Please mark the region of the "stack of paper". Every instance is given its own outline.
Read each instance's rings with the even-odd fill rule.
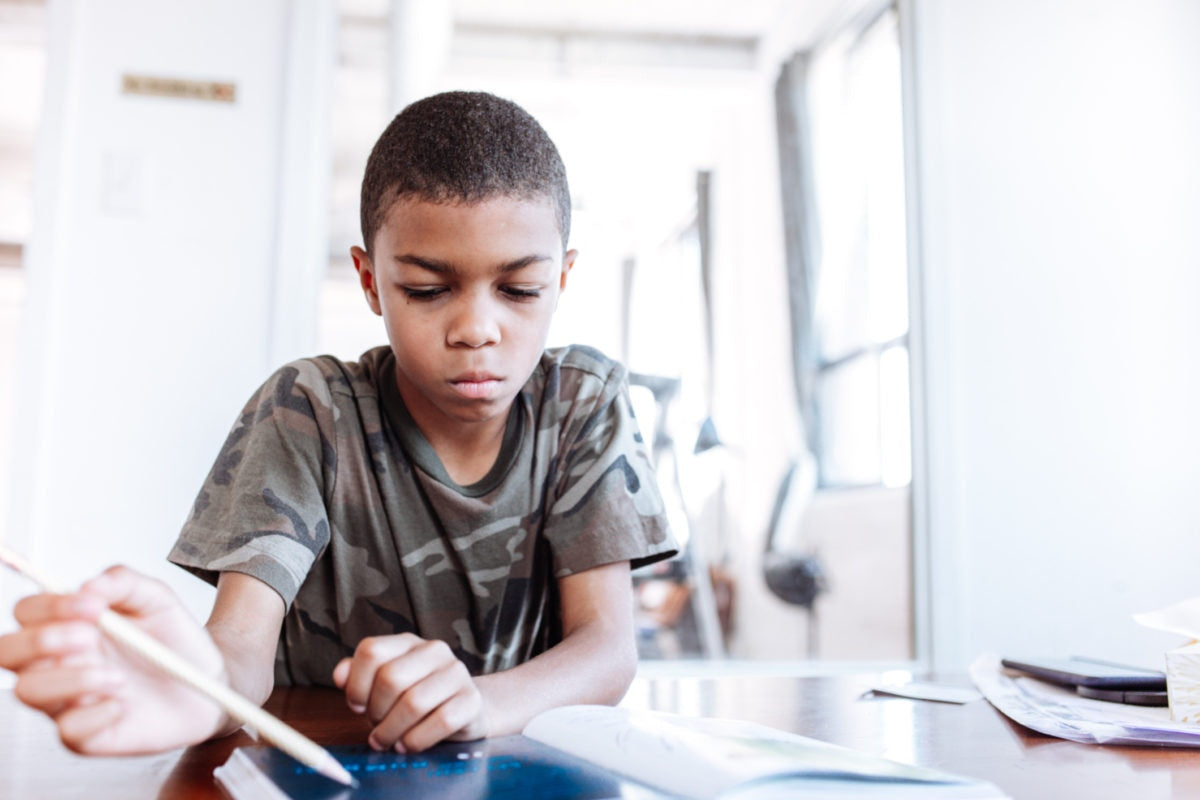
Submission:
[[[1008,677],[996,655],[986,654],[976,659],[969,669],[972,681],[994,707],[1016,722],[1044,734],[1083,743],[1157,745],[1200,747],[1200,724],[1171,722],[1169,709],[1127,705],[1078,697],[1073,691],[1028,677]]]

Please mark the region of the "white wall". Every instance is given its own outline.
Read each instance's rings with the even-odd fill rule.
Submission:
[[[961,667],[977,652],[1084,654],[1155,664],[1177,637],[1144,631],[1128,615],[1200,593],[1200,504],[1194,483],[1200,472],[1200,235],[1200,4],[1187,0],[1105,2],[1020,0],[911,0],[903,8],[910,35],[920,256],[927,427],[928,478],[921,516],[928,522],[933,656],[939,666]]]
[[[27,252],[28,301],[21,338],[6,539],[64,582],[75,582],[117,561],[163,576],[182,589],[196,613],[206,613],[209,594],[198,581],[164,562],[167,553],[235,416],[254,387],[280,362],[308,348],[313,337],[316,279],[324,263],[325,170],[323,134],[332,27],[331,3],[282,1],[167,4],[146,0],[67,1],[50,3],[45,114],[37,145],[34,224]],[[236,102],[224,103],[121,94],[125,73],[236,83]],[[6,600],[28,588],[3,575]]]

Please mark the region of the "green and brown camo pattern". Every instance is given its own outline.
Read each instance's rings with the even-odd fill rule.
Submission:
[[[283,366],[254,394],[233,427],[168,558],[213,583],[221,571],[247,572],[274,587],[288,606],[276,658],[276,684],[331,685],[332,668],[365,637],[407,632],[447,642],[474,675],[512,668],[554,645],[561,638],[556,578],[625,559],[637,567],[675,554],[654,473],[630,404],[624,368],[589,347],[548,349],[513,406],[498,464],[481,482],[465,488],[453,483],[399,401],[391,349],[379,346],[352,363],[324,355]]]

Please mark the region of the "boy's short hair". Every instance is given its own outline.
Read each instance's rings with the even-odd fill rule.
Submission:
[[[370,254],[374,237],[394,202],[406,196],[439,203],[477,203],[500,195],[528,199],[548,197],[554,205],[565,250],[570,229],[571,203],[565,168],[555,145],[538,122],[517,104],[488,93],[455,91],[430,96],[406,106],[380,135],[367,162],[361,190],[360,212],[364,247]]]

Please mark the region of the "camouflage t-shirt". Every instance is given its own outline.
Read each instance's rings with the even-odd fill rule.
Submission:
[[[548,349],[512,407],[499,457],[490,472],[474,485],[457,486],[408,415],[396,386],[392,351],[380,346],[350,363],[326,355],[283,366],[255,393],[234,426],[168,559],[213,583],[222,570],[250,574],[274,588],[288,606],[276,655],[276,684],[331,685],[332,668],[365,637],[406,632],[446,641],[474,675],[510,668],[548,649],[562,639],[556,578],[626,559],[636,568],[675,553],[655,478],[632,412],[624,368],[588,347]]]

